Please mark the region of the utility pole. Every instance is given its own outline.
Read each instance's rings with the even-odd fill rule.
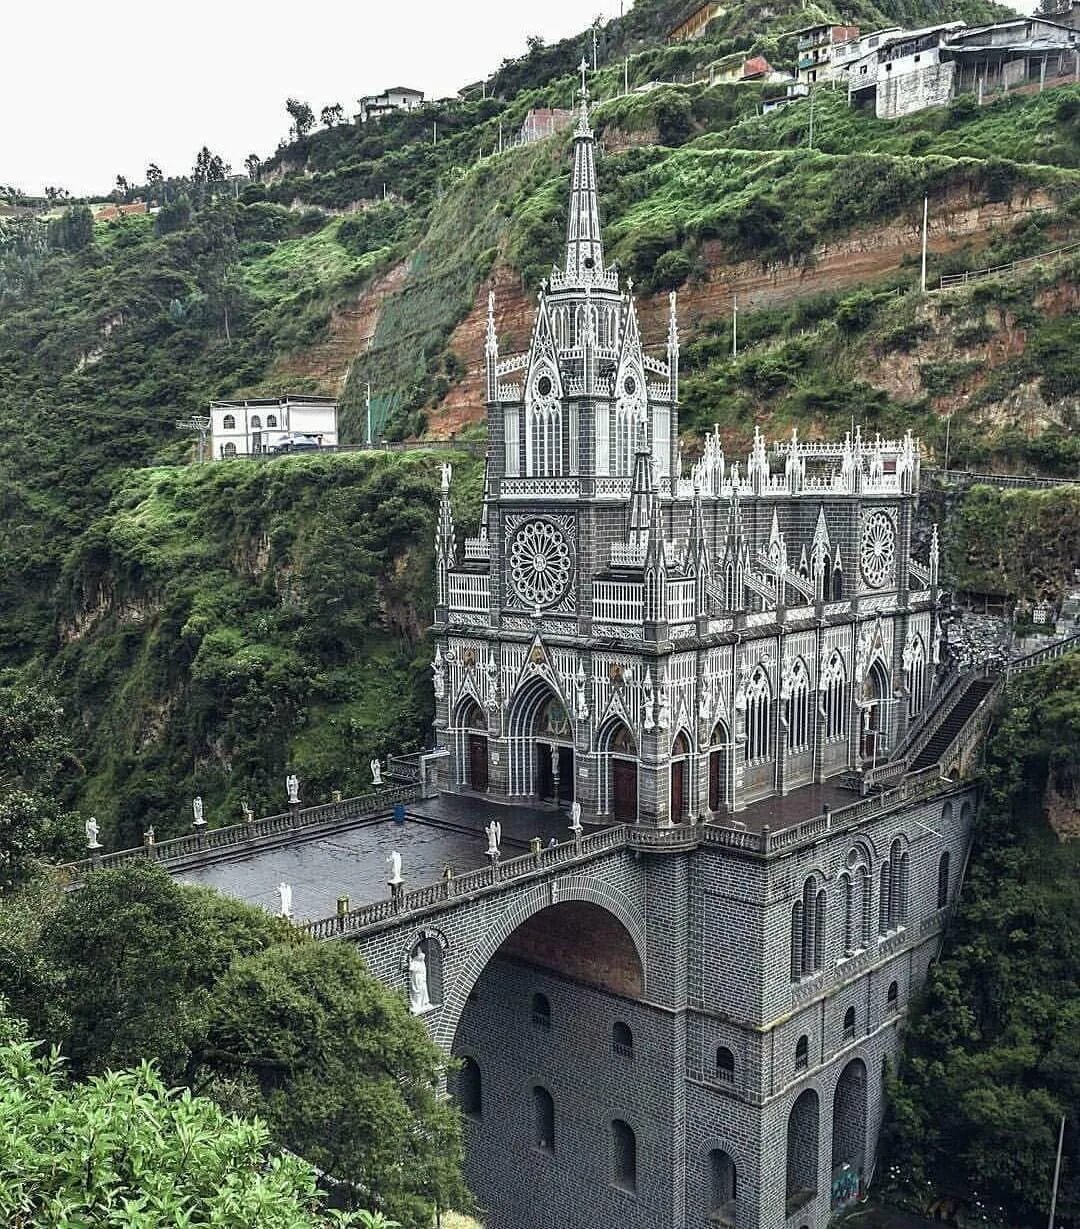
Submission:
[[[738,310],[737,299],[737,295],[733,295],[732,322],[732,356],[736,358],[738,353],[737,322]]]
[[[924,295],[927,290],[927,253],[928,231],[928,193],[924,197],[924,207],[922,229],[921,274],[921,291]]]
[[[366,383],[366,396],[365,400],[366,408],[367,440],[368,449],[372,447],[372,411],[371,388],[370,382]]]
[[[193,415],[190,419],[175,422],[175,427],[180,430],[198,433],[198,462],[203,463],[206,459],[206,445],[207,437],[211,424],[211,420],[208,416]]]
[[[433,121],[433,146],[437,144],[437,121]]]
[[[596,72],[597,68],[597,29],[595,23],[592,28],[592,63],[593,71]]]
[[[810,89],[810,103],[809,126],[809,150],[812,151],[814,142],[814,89],[812,83]]]
[[[1060,1128],[1053,1187],[1052,1200],[1049,1221],[1049,1229],[1054,1229],[1054,1225],[1062,1156],[1066,1118],[1063,1114]]]
[[[624,58],[624,95],[629,95],[628,74],[628,56]]]
[[[947,423],[944,464],[945,475],[946,483],[949,469],[950,442],[951,438],[951,420],[952,414],[947,415]]]

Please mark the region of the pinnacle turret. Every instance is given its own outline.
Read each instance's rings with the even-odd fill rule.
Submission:
[[[583,60],[581,65],[582,81],[579,118],[574,134],[574,155],[564,271],[568,284],[600,281],[604,266],[595,162],[595,142],[588,115],[589,95],[585,78],[588,64]]]

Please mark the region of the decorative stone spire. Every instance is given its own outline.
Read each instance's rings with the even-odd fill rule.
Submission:
[[[482,509],[479,530],[479,540],[483,543],[488,542],[490,511],[491,488],[490,479],[490,457],[485,460]]]
[[[449,570],[456,562],[455,532],[450,501],[450,487],[453,467],[447,463],[441,467],[441,487],[435,543],[436,563],[437,603],[444,606],[449,603]]]
[[[940,550],[938,528],[936,522],[932,528],[932,534],[929,555],[929,583],[932,588],[938,584],[939,574]]]
[[[586,83],[587,62],[583,59],[581,64],[582,82],[579,117],[574,136],[574,163],[572,175],[565,264],[565,272],[568,283],[582,284],[599,280],[603,270],[603,253],[598,203],[594,135],[589,122],[588,109],[589,94]]]
[[[755,425],[755,434],[753,448],[748,460],[747,474],[754,495],[761,495],[768,485],[770,477],[770,468],[766,449],[765,438]]]
[[[639,422],[636,426],[636,451],[630,501],[629,545],[643,551],[648,541],[653,505],[656,501],[652,471],[652,461],[648,447],[644,424]]]
[[[677,295],[673,289],[669,294],[669,314],[667,348],[667,353],[669,376],[670,400],[675,403],[678,399],[679,383],[679,344],[677,310]]]
[[[647,544],[645,553],[644,618],[646,623],[663,623],[667,620],[666,599],[667,563],[663,523],[659,499],[654,494],[650,503],[650,515]]]
[[[489,403],[497,400],[497,370],[499,350],[495,322],[495,296],[494,291],[489,291],[488,302],[485,354],[487,381],[487,394]]]
[[[738,481],[732,483],[725,537],[725,543],[722,564],[723,607],[727,610],[740,610],[745,608],[745,580],[750,568],[749,549],[742,523]]]
[[[793,496],[801,491],[805,477],[806,464],[798,443],[797,428],[793,427],[790,445],[785,466],[785,475],[789,491]]]
[[[688,551],[688,568],[695,581],[696,609],[698,614],[703,615],[707,612],[707,588],[711,572],[711,566],[704,526],[700,486],[696,479],[693,484],[693,496]]]

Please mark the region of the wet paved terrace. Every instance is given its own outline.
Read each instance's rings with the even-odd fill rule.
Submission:
[[[447,864],[459,875],[488,865],[484,827],[494,817],[503,825],[502,848],[504,858],[526,853],[532,836],[539,836],[546,846],[553,836],[561,842],[569,839],[566,814],[553,809],[499,805],[481,796],[448,796],[411,803],[403,825],[384,818],[296,843],[249,853],[177,873],[178,881],[212,888],[277,914],[280,906],[278,883],[287,881],[293,888],[293,918],[299,922],[329,917],[335,913],[339,896],[348,896],[352,908],[389,898],[390,853],[396,849],[402,857],[402,875],[406,891],[440,881]]]

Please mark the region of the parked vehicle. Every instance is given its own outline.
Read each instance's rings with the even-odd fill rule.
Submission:
[[[275,454],[280,454],[307,451],[318,451],[321,447],[321,441],[318,436],[295,433],[289,433],[270,447],[270,451]]]

